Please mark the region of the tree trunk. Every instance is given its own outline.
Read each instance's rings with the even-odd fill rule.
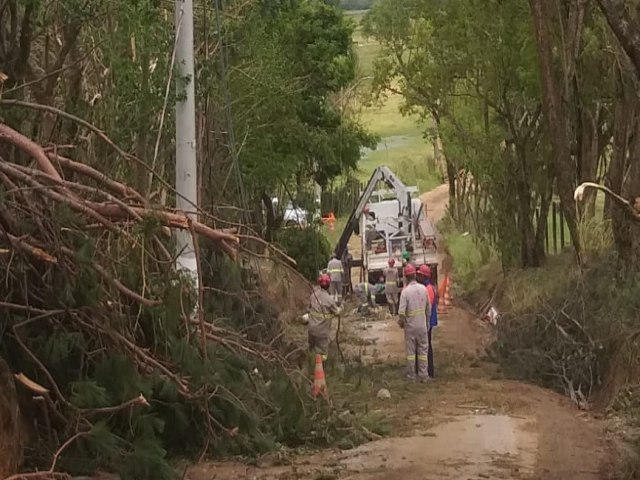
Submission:
[[[456,179],[457,171],[454,164],[448,159],[450,158],[445,157],[446,169],[448,185],[449,195],[449,210],[450,214],[453,218],[454,222],[458,222],[457,213],[457,204],[456,183]]]
[[[434,162],[437,172],[440,173],[444,178],[444,168],[441,168],[442,164],[441,157],[440,140],[437,135],[433,140]]]
[[[554,160],[553,165],[556,175],[558,192],[562,208],[570,233],[577,260],[581,264],[581,247],[577,227],[573,191],[575,183],[575,168],[571,156],[568,132],[568,121],[554,74],[554,68],[552,62],[553,56],[549,23],[551,17],[545,0],[530,0],[539,60],[539,65],[543,90],[543,106],[551,141]]]
[[[148,53],[143,49],[142,50],[140,61],[142,75],[140,84],[141,100],[139,103],[140,114],[138,120],[138,129],[136,136],[135,150],[137,158],[150,162],[153,158],[156,149],[153,145],[149,148],[150,144],[148,140],[150,131],[150,124],[149,119],[151,115],[149,111],[149,65]],[[138,191],[143,193],[148,199],[152,190],[152,182],[148,181],[149,173],[142,163],[138,163],[136,167],[136,186]]]
[[[632,124],[635,107],[635,103],[631,99],[626,97],[620,71],[617,71],[617,91],[613,123],[614,127],[611,159],[607,175],[605,181],[605,185],[614,192],[620,194],[622,187],[623,176],[625,168],[629,134]],[[605,203],[604,212],[605,218],[612,219],[613,213],[613,203],[610,196],[605,196]]]
[[[623,207],[616,203],[613,207],[613,224],[614,236],[619,257],[621,269],[628,273],[640,271],[640,223],[630,215]],[[640,201],[640,149],[640,117],[636,117],[632,141],[629,146],[629,163],[624,175],[621,191],[621,196],[637,206]]]
[[[262,202],[266,212],[266,227],[264,235],[266,241],[271,242],[273,239],[273,233],[275,229],[276,225],[275,214],[273,205],[273,201],[267,193],[263,191],[261,196],[262,198]]]
[[[640,121],[637,108],[637,92],[631,91],[629,97],[633,98],[636,117],[632,128],[632,139],[628,143],[628,128],[622,118],[629,120],[629,115],[624,115],[624,109],[628,109],[628,99],[622,98],[622,105],[616,105],[616,133],[614,139],[614,151],[607,183],[615,193],[619,187],[621,195],[636,206],[640,200],[640,146]],[[614,34],[633,65],[636,79],[640,80],[640,26],[627,9],[624,0],[597,0],[598,4]],[[611,202],[607,205],[611,214],[614,237],[622,269],[633,272],[640,270],[640,224],[620,206]],[[617,124],[618,116],[623,123],[619,128]],[[627,158],[629,164],[626,168]]]
[[[542,258],[537,257],[536,240],[533,225],[533,214],[531,206],[532,188],[531,188],[529,171],[527,161],[526,145],[522,143],[515,145],[513,151],[517,157],[515,164],[518,165],[516,178],[518,205],[518,229],[520,237],[520,262],[522,268],[539,267],[542,262]]]
[[[535,243],[536,252],[540,259],[546,259],[545,244],[547,228],[547,220],[552,199],[553,189],[553,179],[550,178],[547,190],[541,195],[540,212],[536,226]]]
[[[626,8],[626,2],[623,0],[596,0],[599,6],[613,32],[627,55],[630,59],[635,69],[636,76],[640,79],[640,28],[637,23],[631,16]]]
[[[578,158],[578,173],[579,183],[588,182],[597,182],[597,171],[599,155],[599,112],[596,112],[596,118],[588,111],[577,108],[576,120],[579,126],[577,130]],[[581,214],[587,218],[592,218],[595,214],[595,210],[596,190],[590,189],[585,192],[585,200],[580,204]]]

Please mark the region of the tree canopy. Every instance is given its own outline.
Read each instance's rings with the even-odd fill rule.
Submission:
[[[457,223],[471,225],[477,233],[491,241],[500,253],[504,265],[539,266],[544,260],[544,241],[547,225],[546,218],[552,198],[559,198],[577,256],[582,258],[578,223],[595,215],[595,197],[591,191],[584,206],[577,213],[572,191],[581,181],[608,182],[617,194],[623,190],[621,171],[635,171],[635,158],[626,145],[616,145],[615,132],[619,125],[616,109],[629,109],[628,99],[637,97],[632,86],[637,81],[628,59],[597,8],[587,2],[564,0],[558,9],[545,0],[520,2],[448,0],[381,0],[375,3],[363,22],[366,34],[378,40],[383,48],[375,64],[375,93],[397,92],[403,96],[406,110],[420,113],[430,137],[442,143],[444,164],[450,183],[450,209]],[[625,208],[617,205],[605,209],[606,218],[613,220],[619,253],[629,253],[618,234],[628,230],[629,217],[621,213]],[[634,136],[635,127],[623,121],[628,136]],[[630,190],[626,197],[633,203],[634,195]]]
[[[220,454],[254,454],[315,437],[314,427],[331,417],[302,397],[291,345],[286,344],[278,312],[259,279],[266,247],[282,272],[283,287],[292,271],[278,264],[285,258],[263,240],[263,207],[272,208],[271,196],[285,192],[295,199],[316,181],[323,185],[355,169],[362,146],[373,146],[374,139],[337,100],[357,75],[351,37],[354,26],[335,5],[320,0],[222,1],[195,2],[195,78],[177,78],[174,52],[176,23],[173,3],[150,0],[9,0],[0,3],[0,264],[4,274],[0,313],[0,331],[21,331],[0,343],[0,353],[12,370],[51,390],[47,405],[32,416],[39,424],[27,462],[28,469],[45,471],[61,453],[57,469],[84,474],[102,466],[133,480],[176,478],[167,453],[189,455],[204,445]],[[195,81],[200,221],[190,222],[174,209],[175,105],[179,85]],[[200,272],[208,289],[197,289],[174,269],[172,229],[189,230],[194,238],[200,237]],[[316,276],[318,264],[304,249],[314,244],[326,263],[327,244],[319,244],[317,230],[300,235],[274,236],[306,263],[299,265],[307,276]],[[296,275],[296,293],[304,295],[306,284]],[[190,314],[197,296],[199,308],[196,321]],[[329,424],[320,431],[336,433]]]

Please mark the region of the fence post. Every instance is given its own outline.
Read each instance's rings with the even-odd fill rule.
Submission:
[[[541,228],[540,220],[541,212],[541,211],[540,207],[537,207],[535,211],[535,216],[536,224],[535,222],[536,232]],[[548,253],[548,230],[549,229],[545,228],[545,244],[544,242],[545,253]]]
[[[545,250],[548,255],[550,251],[549,248],[549,234],[548,221],[548,217],[549,213],[547,208],[547,217],[543,220],[545,223],[544,227],[545,235]]]
[[[559,208],[560,231],[560,246],[561,250],[564,248],[565,244],[565,224],[563,212],[561,208]]]
[[[558,254],[557,229],[557,206],[556,202],[552,202],[552,228],[553,240],[554,254]]]

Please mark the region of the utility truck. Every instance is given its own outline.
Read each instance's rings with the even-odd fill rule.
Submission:
[[[389,258],[394,258],[402,280],[403,252],[409,252],[410,258],[416,265],[427,264],[431,269],[433,282],[437,284],[437,269],[436,228],[426,214],[426,207],[422,204],[417,187],[408,187],[386,166],[379,166],[373,172],[348,220],[334,251],[336,256],[346,261],[349,241],[354,233],[360,236],[361,258],[353,258],[351,267],[361,267],[360,279],[374,284],[384,281],[384,272],[387,267]],[[382,183],[383,189],[377,189]],[[378,300],[383,301],[382,295]]]

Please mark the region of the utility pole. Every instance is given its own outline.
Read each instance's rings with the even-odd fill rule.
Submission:
[[[193,0],[175,0],[176,39],[176,81],[177,89],[176,112],[176,162],[175,166],[176,178],[176,209],[183,211],[195,211],[197,203],[197,174],[196,151],[194,53],[193,28]],[[177,245],[178,255],[176,264],[177,270],[186,269],[197,280],[197,264],[193,242],[190,231],[180,230],[177,234]],[[198,214],[190,214],[190,218],[196,219]]]

